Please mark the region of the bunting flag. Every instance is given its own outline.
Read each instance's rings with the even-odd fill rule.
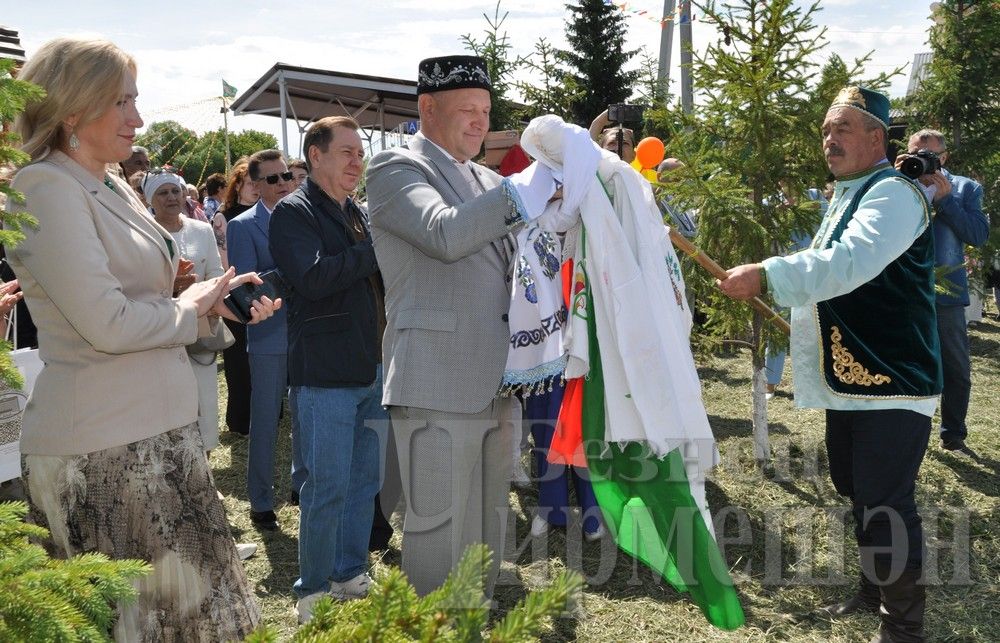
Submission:
[[[237,89],[233,86],[229,84],[222,78],[222,94],[223,98],[232,99],[236,97],[237,93]]]
[[[692,494],[680,449],[675,449],[663,458],[656,458],[647,447],[638,443],[628,443],[624,446],[605,441],[605,425],[604,381],[596,329],[593,295],[586,286],[587,325],[589,338],[590,372],[586,378],[579,378],[582,389],[582,437],[593,491],[618,547],[658,573],[678,591],[688,593],[710,623],[723,630],[735,630],[744,624],[745,617],[726,565],[712,533],[706,525]]]
[[[642,17],[659,24],[662,28],[672,21],[676,24],[686,24],[689,22],[693,22],[697,19],[693,13],[689,20],[682,16],[680,10],[675,11],[673,14],[656,17],[660,14],[643,9],[633,7],[631,3],[624,0],[603,0],[606,5],[615,7],[623,12]]]

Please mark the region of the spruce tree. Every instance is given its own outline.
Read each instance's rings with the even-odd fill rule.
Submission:
[[[110,641],[110,631],[115,619],[115,607],[117,602],[134,600],[137,594],[132,582],[151,572],[151,567],[141,560],[111,560],[101,553],[85,553],[66,560],[50,558],[41,546],[31,543],[30,539],[44,540],[50,535],[45,528],[23,522],[28,509],[24,502],[0,503],[0,641],[10,641],[47,643],[53,641]]]
[[[950,164],[962,173],[976,172],[997,156],[1000,138],[1000,6],[995,2],[984,0],[942,0],[935,16],[939,21],[931,28],[930,42],[933,55],[914,101],[918,119],[925,125],[940,128],[949,140]]]
[[[45,92],[37,86],[14,77],[15,61],[4,58],[0,60],[0,224],[0,245],[9,250],[25,237],[21,231],[22,226],[33,226],[37,222],[27,213],[14,206],[8,213],[4,208],[6,202],[19,203],[23,196],[11,188],[8,182],[15,169],[31,160],[18,148],[19,138],[9,128],[15,118],[29,102],[40,100]],[[22,388],[23,379],[7,352],[12,347],[0,338],[0,345],[5,346],[0,352],[0,380],[12,388]]]
[[[572,114],[574,122],[585,127],[610,104],[626,102],[632,94],[633,86],[639,77],[639,72],[626,70],[626,66],[639,50],[625,50],[625,39],[627,30],[626,17],[614,6],[602,0],[579,0],[574,4],[565,5],[571,15],[567,20],[565,33],[571,49],[560,51],[560,57],[569,67],[569,75],[582,91],[580,96],[572,102]]]
[[[823,32],[816,30],[813,19],[819,5],[801,8],[792,0],[775,0],[765,3],[754,0],[734,0],[722,8],[712,1],[700,6],[700,19],[714,22],[727,37],[709,45],[703,55],[695,52],[692,71],[695,90],[700,94],[693,113],[685,116],[679,109],[655,110],[649,115],[655,128],[666,134],[669,154],[687,163],[685,167],[672,173],[665,189],[679,208],[698,211],[696,244],[724,267],[744,264],[782,253],[790,244],[794,234],[812,235],[819,222],[818,204],[803,197],[823,170],[817,106],[812,100],[817,66],[810,60],[825,44]],[[737,339],[751,350],[754,456],[761,464],[770,458],[765,391],[765,352],[768,345],[777,350],[787,347],[787,337],[747,304],[730,301],[715,288],[714,280],[692,263],[689,267],[689,284],[708,319],[705,328],[715,339]]]
[[[525,118],[529,119],[548,114],[555,114],[567,121],[572,121],[572,104],[582,93],[574,78],[570,77],[560,63],[559,51],[542,36],[536,43],[533,52],[523,58],[523,67],[535,76],[536,82],[518,81],[514,84],[523,96],[526,104]]]
[[[927,73],[909,107],[911,132],[927,127],[938,129],[945,135],[949,152],[948,167],[950,172],[976,178],[984,187],[983,210],[995,214],[1000,203],[1000,4],[986,0],[942,0],[935,16],[937,23],[931,28],[930,41],[933,56],[927,68]],[[1000,235],[995,228],[984,248],[969,248],[975,268],[988,271],[1000,268]],[[997,226],[996,216],[990,221]]]
[[[512,129],[518,129],[520,117],[515,104],[508,95],[513,83],[513,74],[522,64],[522,60],[512,53],[512,47],[507,32],[501,30],[509,12],[500,13],[500,0],[498,1],[492,18],[484,13],[483,16],[487,23],[483,39],[479,40],[468,34],[462,36],[462,40],[468,50],[485,60],[492,84],[492,103],[490,115],[490,131],[500,131]]]
[[[489,618],[488,602],[482,596],[482,588],[490,558],[489,548],[483,544],[471,545],[440,588],[423,597],[419,597],[402,572],[394,567],[379,577],[367,597],[361,600],[338,604],[325,597],[316,604],[311,620],[297,631],[293,639],[294,643],[339,643],[343,641],[423,641],[465,643],[471,641],[488,641],[492,643],[511,643],[541,640],[541,634],[548,630],[552,619],[568,611],[578,598],[584,581],[578,573],[566,570],[558,574],[547,587],[532,591],[488,631],[484,632]],[[265,628],[246,638],[246,643],[271,643],[278,638],[273,629]]]

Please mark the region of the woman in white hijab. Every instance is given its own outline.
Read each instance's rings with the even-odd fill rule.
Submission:
[[[192,280],[186,284],[217,277],[224,273],[212,226],[207,223],[190,218],[186,215],[186,186],[182,178],[171,171],[154,169],[147,173],[142,182],[143,194],[157,222],[170,233],[176,251],[181,258],[181,270],[190,263],[187,274]],[[188,347],[188,356],[198,382],[199,400],[198,423],[205,450],[209,451],[219,444],[216,352],[198,352],[195,344]],[[174,286],[181,290],[187,286]]]

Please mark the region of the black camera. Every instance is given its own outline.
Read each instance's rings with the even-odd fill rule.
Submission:
[[[608,119],[610,122],[623,123],[637,123],[641,122],[643,118],[644,106],[640,105],[618,103],[620,104],[613,104],[608,106]]]
[[[937,153],[924,149],[920,149],[914,154],[908,155],[902,162],[899,168],[900,172],[912,179],[916,179],[924,175],[932,174],[941,169],[940,157]]]

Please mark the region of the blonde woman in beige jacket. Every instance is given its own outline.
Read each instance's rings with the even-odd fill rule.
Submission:
[[[143,125],[136,108],[136,70],[133,58],[107,41],[61,38],[45,44],[25,65],[19,77],[45,88],[46,98],[28,106],[15,125],[32,162],[17,173],[11,185],[25,196],[22,206],[39,220],[9,257],[38,330],[40,356],[44,364],[24,413],[21,446],[24,477],[34,520],[50,529],[53,553],[65,557],[96,550],[115,558],[139,558],[153,563],[153,574],[138,582],[139,600],[121,608],[113,633],[116,640],[241,640],[260,623],[260,613],[239,562],[221,502],[216,495],[197,424],[198,391],[184,346],[210,333],[220,316],[229,314],[221,300],[232,286],[259,279],[254,274],[233,278],[233,271],[192,285],[176,298],[172,294],[179,254],[169,234],[149,216],[127,184],[105,168],[129,157],[136,129]],[[253,322],[268,318],[281,302],[258,301]]]

